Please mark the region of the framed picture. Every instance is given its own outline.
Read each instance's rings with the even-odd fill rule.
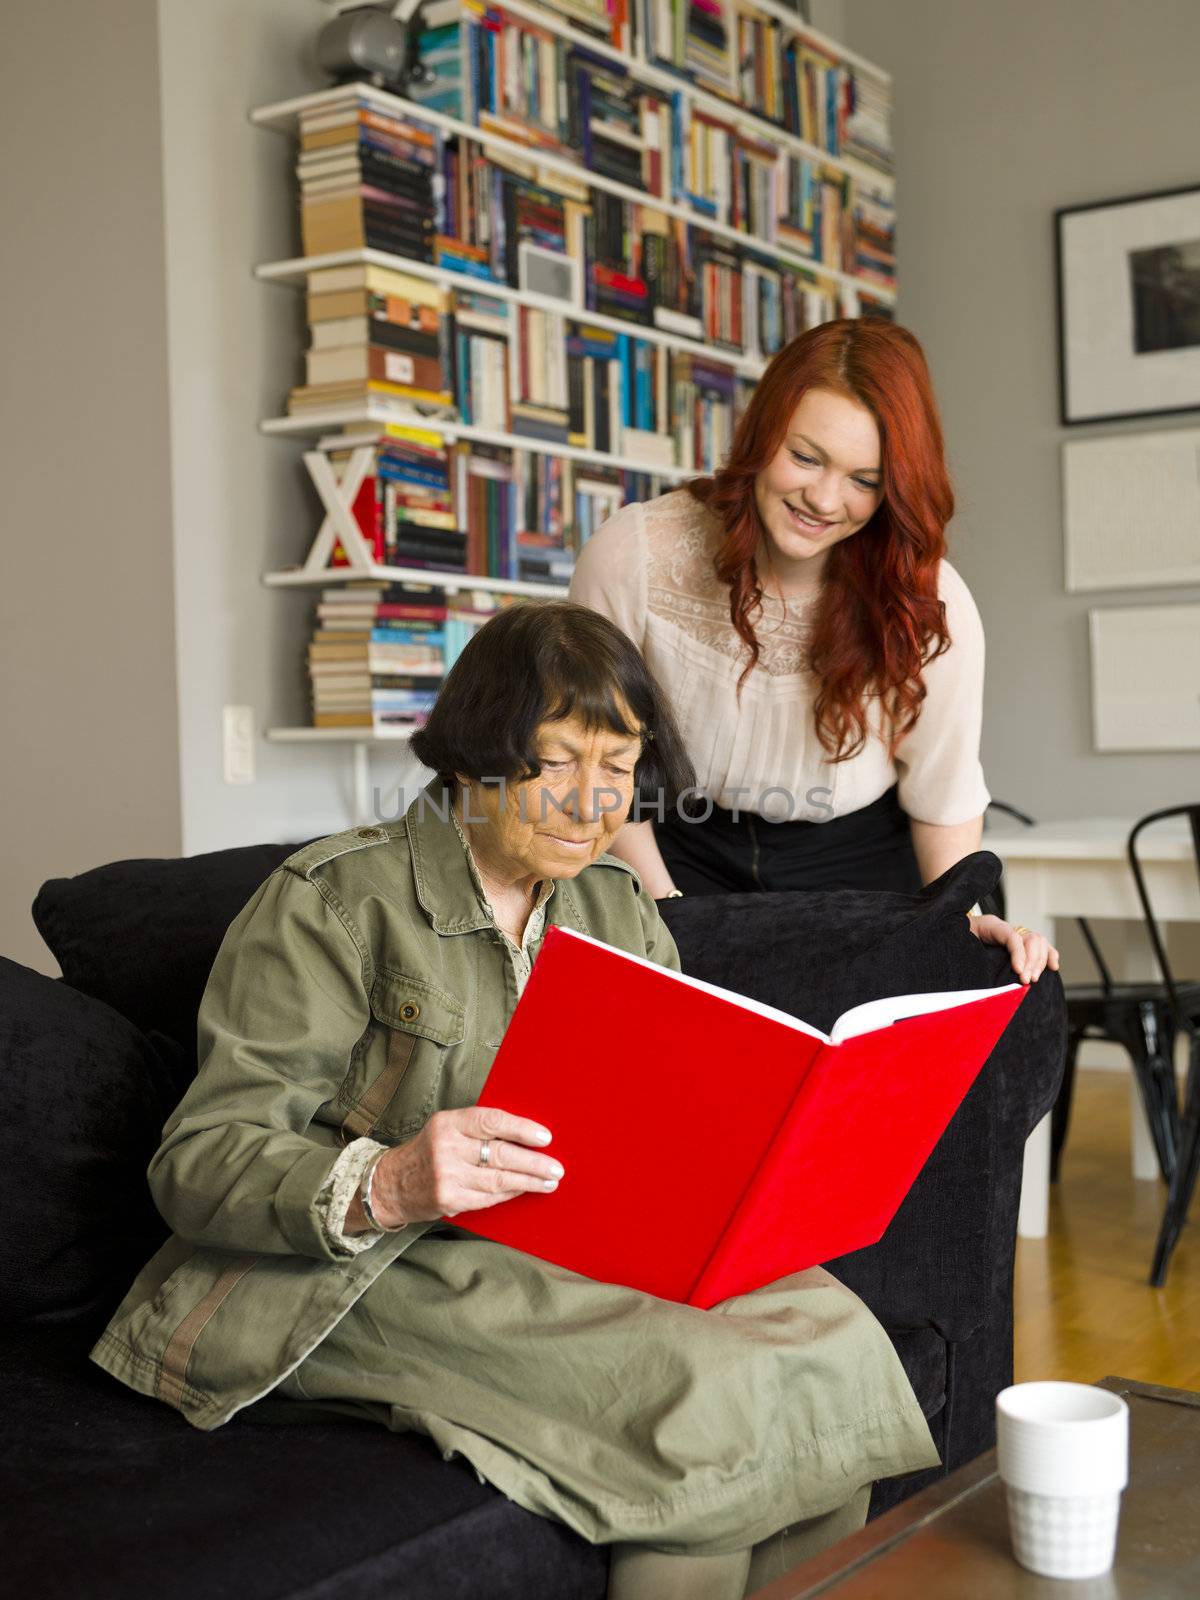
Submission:
[[[1087,437],[1071,436],[1062,442],[1065,572],[1067,592],[1200,584],[1200,428],[1176,426],[1159,432],[1125,431]]]
[[[1097,752],[1174,751],[1200,750],[1200,602],[1180,605],[1094,609],[1089,612],[1091,652],[1094,747]]]
[[[1141,418],[1200,409],[1200,185],[1055,211],[1060,355],[1060,406],[1063,425]]]

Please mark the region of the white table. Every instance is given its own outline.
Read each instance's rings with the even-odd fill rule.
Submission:
[[[1126,842],[1134,819],[1086,819],[1044,824],[1016,831],[987,832],[982,844],[1004,860],[1008,919],[1054,938],[1055,920],[1080,916],[1123,919],[1135,924],[1127,937],[1124,969],[1113,974],[1116,979],[1132,980],[1159,977],[1126,856]],[[1200,921],[1200,894],[1194,854],[1186,826],[1181,819],[1149,827],[1139,838],[1139,852],[1152,904],[1160,923]],[[1044,1237],[1048,1228],[1050,1116],[1038,1125],[1026,1146],[1018,1231],[1024,1237]],[[1135,1177],[1155,1177],[1158,1170],[1136,1083],[1131,1072],[1132,1166]]]

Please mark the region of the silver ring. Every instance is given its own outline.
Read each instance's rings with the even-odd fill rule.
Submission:
[[[477,1164],[482,1167],[486,1167],[490,1164],[491,1150],[491,1141],[486,1139],[481,1142],[479,1155]]]

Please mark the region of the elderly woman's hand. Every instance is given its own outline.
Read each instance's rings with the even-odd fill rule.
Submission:
[[[553,1192],[564,1172],[560,1163],[537,1150],[550,1142],[551,1132],[535,1122],[494,1108],[477,1106],[434,1113],[417,1137],[388,1151],[376,1165],[371,1191],[372,1209],[382,1226],[393,1227],[489,1207],[519,1194]]]
[[[995,915],[983,915],[969,918],[972,933],[984,943],[1003,945],[1009,950],[1013,968],[1022,984],[1035,983],[1047,967],[1053,971],[1059,971],[1059,954],[1044,935],[1032,932],[1024,927],[1015,927]]]

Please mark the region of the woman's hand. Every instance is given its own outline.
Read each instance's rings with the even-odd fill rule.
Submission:
[[[535,1122],[494,1108],[477,1106],[434,1113],[415,1138],[386,1152],[375,1168],[371,1191],[372,1209],[382,1225],[390,1228],[489,1207],[520,1194],[553,1192],[564,1172],[560,1163],[536,1150],[550,1142],[551,1132]],[[480,1165],[481,1149],[486,1143],[488,1161]]]
[[[1059,954],[1044,935],[1032,932],[1026,928],[1013,926],[995,915],[969,917],[971,932],[984,943],[1002,945],[1009,950],[1013,969],[1022,983],[1027,984],[1036,981],[1047,967],[1053,971],[1059,971]]]

